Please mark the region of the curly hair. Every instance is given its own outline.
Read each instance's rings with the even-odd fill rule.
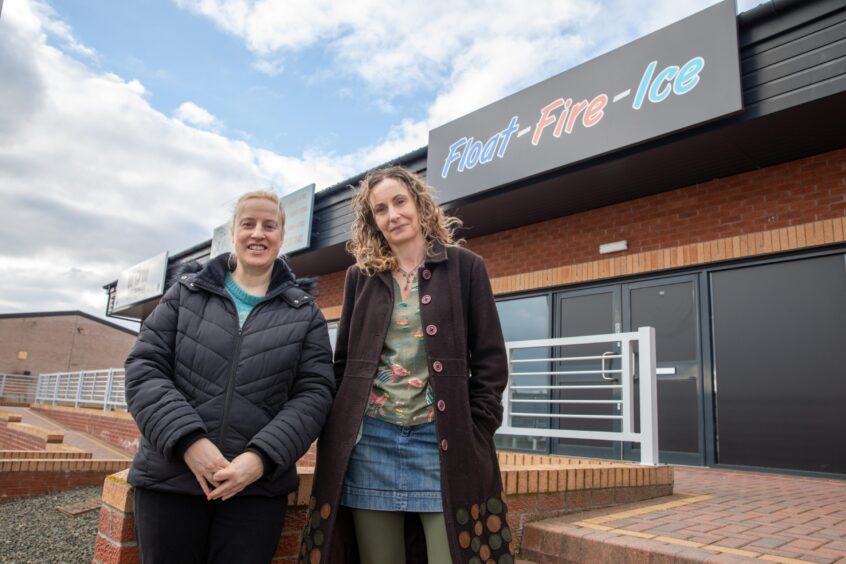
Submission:
[[[354,217],[351,240],[347,244],[347,250],[355,257],[357,267],[370,277],[377,272],[391,271],[397,267],[397,260],[394,256],[387,241],[377,226],[370,205],[370,197],[375,186],[384,180],[389,178],[404,184],[416,206],[426,246],[426,256],[432,256],[434,243],[438,242],[445,246],[457,246],[464,243],[463,239],[454,239],[454,231],[463,225],[459,218],[446,215],[434,201],[433,190],[422,177],[400,166],[391,166],[370,171],[360,183],[352,202]]]

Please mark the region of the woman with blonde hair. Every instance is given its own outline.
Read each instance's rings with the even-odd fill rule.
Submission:
[[[357,263],[347,270],[335,355],[336,399],[318,445],[318,461],[308,517],[299,556],[307,562],[394,564],[404,562],[456,562],[512,564],[513,548],[493,437],[502,420],[501,395],[508,378],[504,340],[483,259],[461,247],[452,234],[461,221],[445,215],[434,201],[430,188],[420,176],[398,166],[371,171],[362,181],[353,202],[355,217],[349,248]]]
[[[283,241],[285,214],[278,197],[274,192],[248,192],[237,201],[232,220],[233,251],[211,259],[198,274],[182,274],[144,323],[137,341],[126,362],[126,400],[143,437],[128,477],[134,487],[135,523],[143,564],[167,562],[268,563],[272,558],[280,537],[289,493],[297,488],[296,461],[306,452],[321,429],[330,408],[334,390],[329,339],[325,321],[313,298],[298,286],[290,269],[278,255]]]

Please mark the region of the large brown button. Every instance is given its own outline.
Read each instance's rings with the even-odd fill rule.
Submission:
[[[474,520],[478,520],[479,518],[479,508],[478,504],[473,504],[471,507],[471,515]]]
[[[460,545],[462,549],[466,549],[470,546],[471,538],[470,533],[466,531],[462,531],[459,535],[458,540]]]
[[[423,279],[428,280],[430,279],[432,275],[430,270],[426,269],[424,269],[421,274]]]
[[[319,564],[321,557],[321,553],[320,549],[316,548],[311,551],[309,560],[310,564]]]
[[[480,558],[486,561],[488,560],[491,554],[490,553],[490,548],[486,545],[482,545],[480,548],[479,554]]]
[[[502,523],[500,518],[496,515],[492,514],[487,517],[486,524],[488,530],[493,533],[497,533],[501,528]]]
[[[331,512],[331,506],[327,503],[326,503],[321,507],[320,514],[322,519],[326,519],[330,516]]]
[[[476,535],[481,537],[484,531],[483,525],[481,521],[476,521],[474,525],[474,532]]]
[[[447,451],[448,449],[448,442],[446,439],[442,439],[440,443],[441,448],[443,451]]]
[[[427,326],[425,330],[426,332],[429,336],[433,336],[437,334],[437,328],[435,325],[431,324]]]
[[[429,294],[426,294],[421,297],[421,303],[425,305],[430,303],[432,298],[431,297]]]
[[[437,373],[441,373],[443,370],[443,364],[439,361],[434,361],[432,365],[433,370]]]
[[[437,405],[437,407],[438,411],[443,412],[444,412],[446,407],[445,402],[444,400],[438,400]]]

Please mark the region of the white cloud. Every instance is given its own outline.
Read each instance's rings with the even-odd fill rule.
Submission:
[[[195,126],[206,129],[217,130],[222,126],[221,122],[212,114],[205,109],[189,101],[181,104],[174,113],[174,117],[178,120],[186,124]]]
[[[284,193],[314,182],[323,188],[361,170],[355,155],[337,158],[317,153],[294,156],[278,155],[204,129],[218,122],[213,115],[192,103],[182,104],[175,120],[151,108],[143,84],[96,70],[48,43],[48,29],[61,28],[54,14],[43,5],[30,0],[5,3],[0,28],[0,76],[15,77],[5,82],[0,110],[0,311],[34,311],[54,309],[80,309],[102,316],[107,298],[100,286],[116,279],[121,270],[164,250],[179,251],[210,237],[212,228],[228,219],[231,203],[243,191],[271,185]],[[64,50],[71,42],[61,41]]]

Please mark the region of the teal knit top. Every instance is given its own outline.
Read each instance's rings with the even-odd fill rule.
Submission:
[[[227,292],[230,296],[235,304],[239,320],[239,326],[243,327],[245,321],[248,316],[254,307],[264,299],[264,296],[257,296],[248,293],[237,284],[231,274],[227,272],[224,285]]]

